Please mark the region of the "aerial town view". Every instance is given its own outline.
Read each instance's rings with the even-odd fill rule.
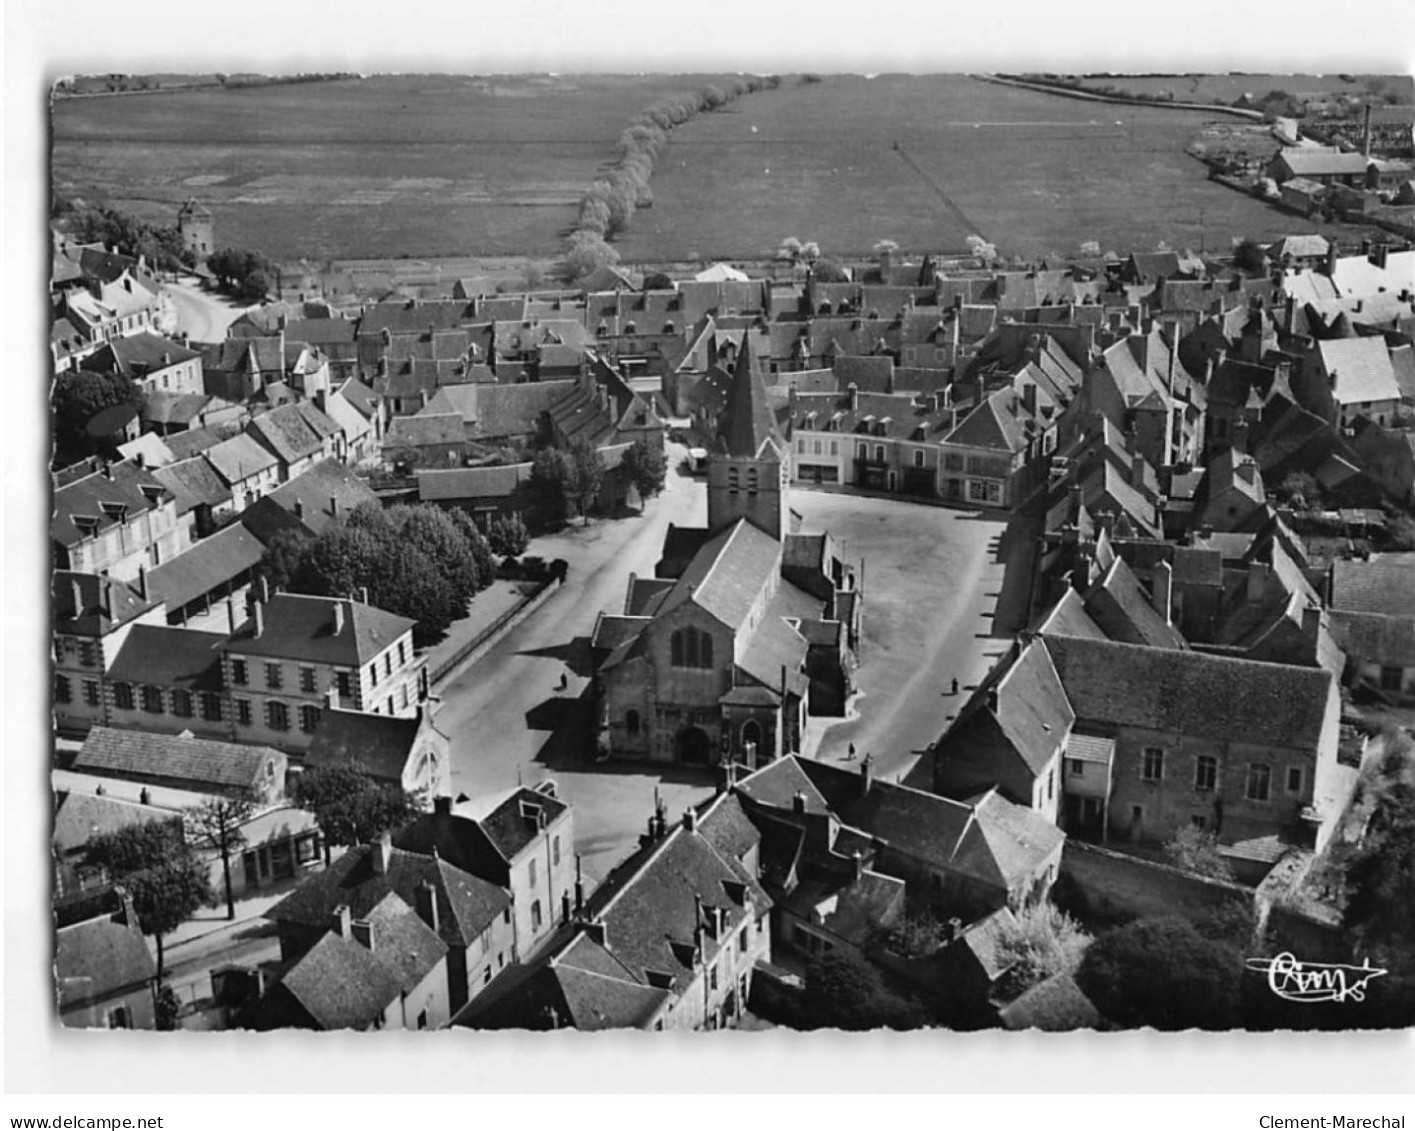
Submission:
[[[179,73],[66,73],[50,90],[51,578],[53,1003],[61,1027],[154,1030],[1383,1029],[1415,1026],[1415,81],[1374,74],[537,74]]]

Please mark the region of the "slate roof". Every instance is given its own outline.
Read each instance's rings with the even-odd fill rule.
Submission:
[[[430,326],[440,330],[452,329],[477,320],[470,302],[459,300],[418,301],[409,300],[394,302],[381,302],[366,307],[358,323],[357,334],[359,338],[376,337],[385,329],[392,334],[427,333]]]
[[[109,680],[197,690],[216,690],[220,688],[219,650],[225,639],[221,634],[163,625],[137,624],[132,626],[106,674]]]
[[[51,840],[53,847],[61,853],[82,849],[95,837],[139,824],[180,821],[180,816],[171,810],[95,794],[69,791],[58,793]]]
[[[221,478],[231,486],[263,472],[278,467],[279,461],[276,455],[248,434],[242,433],[220,442],[206,450],[205,457]]]
[[[283,593],[272,595],[264,610],[264,632],[256,638],[253,618],[231,636],[223,648],[238,654],[323,663],[354,667],[366,662],[414,627],[414,621],[356,601]],[[342,631],[335,632],[333,607],[338,600],[343,600],[345,613]]]
[[[741,458],[757,458],[768,444],[773,445],[778,455],[784,452],[785,446],[777,429],[775,417],[767,400],[765,389],[754,362],[749,340],[745,338],[739,351],[719,428],[718,443],[720,450],[730,456]]]
[[[269,780],[266,772],[268,765],[283,766],[286,757],[270,747],[217,741],[185,735],[159,734],[97,726],[91,729],[72,767],[77,772],[131,779],[197,783],[217,791],[258,789]]]
[[[233,524],[198,542],[187,550],[153,569],[148,577],[151,594],[166,601],[169,609],[175,611],[231,582],[260,563],[265,546],[240,524]]]
[[[1122,643],[1061,637],[1044,637],[1079,725],[1133,726],[1219,741],[1236,740],[1315,752],[1320,741],[1333,678],[1326,670],[1242,660],[1190,651],[1151,648]]]
[[[1108,638],[1128,643],[1159,648],[1180,649],[1187,647],[1182,635],[1160,615],[1123,558],[1117,559],[1091,589],[1085,600],[1085,611]]]
[[[1390,666],[1415,668],[1415,596],[1410,602],[1411,614],[1403,616],[1384,616],[1376,614],[1335,611],[1330,616],[1331,631],[1337,645],[1350,656],[1366,662]]]
[[[220,437],[213,429],[203,428],[189,428],[181,431],[174,432],[164,436],[164,442],[177,460],[188,458],[209,450],[222,442]]]
[[[457,413],[432,414],[425,411],[416,415],[394,417],[384,437],[384,449],[415,448],[437,445],[457,445],[465,442],[466,434],[462,416]]]
[[[1294,175],[1300,177],[1327,176],[1364,176],[1366,171],[1366,159],[1360,153],[1342,153],[1323,148],[1309,147],[1285,147],[1278,155],[1278,159],[1284,162]]]
[[[292,892],[268,911],[265,918],[319,928],[331,928],[334,911],[341,905],[348,905],[353,919],[362,919],[391,895],[411,908],[417,907],[417,887],[428,882],[435,888],[440,938],[450,946],[471,946],[512,902],[507,890],[460,868],[432,851],[426,853],[390,848],[385,872],[379,873],[374,868],[375,845],[352,847],[325,869],[311,874]]]
[[[306,402],[280,406],[252,419],[247,428],[247,434],[267,447],[284,463],[291,464],[321,451],[324,439],[338,432],[338,428],[329,417],[313,405]]]
[[[377,1021],[404,990],[400,977],[359,942],[330,933],[325,935],[289,969],[276,987],[272,988],[257,1006],[256,1028],[301,1027],[329,1031],[366,1028]]]
[[[1378,559],[1371,561],[1339,560],[1332,563],[1330,583],[1330,605],[1332,609],[1399,617],[1410,616],[1415,610],[1415,564],[1404,560]]]
[[[97,637],[104,635],[155,607],[160,602],[149,587],[149,597],[145,599],[134,585],[109,577],[70,571],[55,571],[52,578],[50,612],[55,632]]]
[[[58,991],[60,1010],[74,1008],[89,1002],[100,1001],[123,990],[150,982],[156,975],[156,968],[145,939],[135,922],[131,925],[104,916],[58,929],[55,934],[54,976]]]
[[[374,491],[348,467],[333,457],[317,463],[249,506],[242,512],[240,522],[256,537],[266,544],[282,530],[297,526],[318,536],[358,506],[380,501]]]
[[[1012,958],[1004,945],[1008,932],[1016,928],[1016,921],[1010,910],[1005,906],[969,926],[951,945],[965,948],[990,982],[995,982],[1016,964],[1016,959]]]
[[[1333,394],[1338,403],[1346,405],[1400,398],[1401,394],[1391,363],[1390,353],[1383,336],[1357,338],[1341,338],[1316,342],[1326,374],[1335,378]]]
[[[172,340],[149,331],[114,338],[96,354],[89,364],[102,367],[105,371],[114,370],[134,379],[140,379],[150,373],[202,357],[200,353]]]
[[[420,499],[427,501],[454,499],[508,498],[515,495],[520,485],[530,480],[532,464],[521,464],[468,468],[416,470]]]
[[[769,579],[780,571],[781,546],[777,541],[745,519],[740,519],[733,526],[713,537],[694,557],[661,606],[660,615],[670,612],[685,602],[692,601],[726,626],[736,631],[744,624],[754,602]]]
[[[1075,636],[1098,640],[1108,638],[1086,610],[1084,600],[1074,588],[1068,587],[1060,599],[1046,612],[1042,615],[1035,628],[1035,633],[1066,636]]]
[[[335,709],[323,711],[305,756],[306,765],[354,765],[367,775],[395,784],[401,782],[423,724],[421,716],[409,718]]]
[[[852,410],[849,396],[836,393],[802,393],[797,396],[791,420],[792,430],[839,433],[846,438],[882,437],[899,440],[937,440],[946,429],[951,416],[949,410],[934,410],[928,403],[920,404],[912,394],[858,393]]]
[[[1113,758],[1115,743],[1113,739],[1105,737],[1073,732],[1068,741],[1066,749],[1066,757],[1081,762],[1109,765]]]
[[[199,455],[171,463],[167,466],[154,469],[153,475],[168,488],[177,500],[177,511],[180,516],[201,505],[216,507],[233,500],[229,485],[223,482],[206,459]]]
[[[541,828],[536,824],[535,812],[544,813],[545,828],[556,822],[568,809],[566,803],[551,795],[526,787],[521,787],[514,791],[478,822],[487,839],[505,861],[511,862],[540,835]]]
[[[1063,972],[1054,975],[1030,988],[1000,1011],[999,1020],[1004,1028],[1012,1031],[1034,1029],[1050,1032],[1061,1032],[1082,1029],[1096,1029],[1103,1020],[1094,1005],[1069,974]]]
[[[85,476],[55,490],[50,528],[51,539],[65,546],[74,546],[93,534],[109,530],[125,521],[133,521],[155,507],[172,501],[172,494],[155,475],[128,460],[107,465],[107,472],[99,471]],[[79,523],[83,520],[90,520],[82,530]]]
[[[1020,394],[1010,386],[990,394],[941,440],[944,444],[1015,453],[1026,448],[1035,434],[1027,432],[1026,421],[1036,421],[1032,414],[1026,412]]]
[[[553,404],[575,387],[574,379],[505,385],[476,385],[476,419],[472,434],[475,439],[490,440],[536,434],[541,430],[543,418]]]

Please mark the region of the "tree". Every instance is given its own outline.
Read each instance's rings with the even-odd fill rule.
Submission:
[[[900,245],[895,241],[891,239],[881,239],[875,243],[872,250],[874,255],[880,259],[891,256],[900,250]]]
[[[642,439],[638,439],[625,451],[621,466],[641,498],[641,512],[649,495],[657,496],[664,486],[667,470],[667,461],[661,448]]]
[[[1362,947],[1378,963],[1403,972],[1415,970],[1415,860],[1415,787],[1402,780],[1390,785],[1372,813],[1366,836],[1353,854],[1345,874],[1348,894],[1344,923]]]
[[[812,963],[808,970],[805,984],[806,1022],[808,1028],[836,1028],[853,1031],[887,1028],[901,1030],[921,1028],[927,1021],[918,1006],[885,987],[876,968],[864,960],[841,950],[826,955]]]
[[[291,794],[296,805],[313,814],[325,840],[326,861],[332,844],[349,847],[372,842],[386,832],[400,827],[420,814],[419,799],[398,787],[381,783],[351,765],[324,765],[308,768],[293,779]]]
[[[155,938],[157,949],[157,975],[160,980],[164,970],[163,937],[190,918],[199,908],[214,905],[208,864],[199,858],[172,823],[152,822],[127,827],[91,838],[85,853],[86,866],[104,869],[110,878],[129,893],[141,930]]]
[[[811,270],[812,275],[815,280],[822,283],[843,283],[849,281],[849,276],[845,269],[836,261],[829,259],[818,259],[813,264]]]
[[[504,558],[517,558],[528,548],[530,540],[529,534],[524,522],[519,514],[494,516],[489,523],[486,534],[487,541],[493,553]]]
[[[1279,501],[1299,510],[1313,509],[1321,506],[1322,496],[1320,485],[1314,476],[1307,472],[1298,470],[1290,472],[1277,487],[1275,494]]]
[[[1391,551],[1404,552],[1415,551],[1415,517],[1408,515],[1398,515],[1388,522],[1386,530],[1386,548]]]
[[[120,373],[103,374],[82,370],[72,370],[57,375],[51,401],[55,449],[54,466],[61,467],[98,453],[100,445],[86,432],[86,426],[95,415],[105,409],[123,404],[140,405],[143,399],[140,389],[127,377]]]
[[[665,290],[674,290],[674,280],[667,274],[660,272],[653,272],[646,275],[643,280],[642,290],[646,291]]]
[[[1179,829],[1163,846],[1166,862],[1186,872],[1205,878],[1232,881],[1234,877],[1231,867],[1219,853],[1217,835],[1189,824]]]
[[[539,450],[533,458],[530,481],[532,490],[538,497],[547,510],[555,514],[558,521],[564,521],[569,516],[570,500],[568,484],[571,474],[570,461],[567,453],[558,449],[548,448]]]
[[[291,588],[296,574],[314,539],[310,532],[302,527],[292,527],[276,533],[267,545],[258,569],[260,575],[267,580],[272,590],[287,590]]]
[[[575,503],[583,520],[587,525],[589,514],[595,509],[602,486],[604,473],[603,463],[597,450],[586,441],[581,440],[573,442],[568,453],[568,475],[565,481],[566,496]]]
[[[1234,247],[1233,266],[1247,274],[1256,276],[1261,275],[1266,271],[1267,259],[1264,249],[1255,241],[1251,239],[1243,239]]]
[[[998,252],[995,245],[986,241],[977,235],[970,235],[964,240],[970,255],[980,260],[986,265],[991,265],[998,257]]]
[[[1243,959],[1235,950],[1201,936],[1186,919],[1169,917],[1138,920],[1099,936],[1087,949],[1075,976],[1079,986],[1106,1018],[1126,1027],[1148,1026],[1170,1031],[1194,1028],[1217,1030],[1233,1028],[1238,1022]]]
[[[1052,903],[1042,901],[1016,912],[1012,923],[1003,927],[1000,940],[1000,949],[1014,964],[1011,976],[1014,980],[1013,987],[1019,993],[1059,973],[1074,974],[1092,938],[1074,920]]]
[[[243,827],[256,812],[256,798],[247,791],[227,796],[212,796],[202,804],[186,809],[185,821],[195,847],[218,853],[222,863],[224,891],[229,921],[235,919],[234,898],[231,877],[231,855],[242,848],[246,842]]]
[[[176,992],[169,983],[163,982],[157,989],[155,997],[155,1022],[157,1031],[172,1031],[177,1029],[181,1006],[181,1002]]]
[[[606,242],[602,235],[590,230],[580,230],[573,233],[567,242],[565,261],[565,273],[568,281],[575,282],[604,266],[613,266],[619,262],[619,253]]]

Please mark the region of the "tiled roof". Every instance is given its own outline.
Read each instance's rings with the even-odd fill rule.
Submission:
[[[1040,641],[1024,646],[1011,662],[1000,663],[961,711],[958,720],[938,748],[945,759],[953,741],[968,743],[968,732],[974,716],[987,715],[1032,774],[1042,774],[1063,741],[1075,718],[1049,655]]]
[[[69,791],[59,794],[55,812],[51,843],[61,853],[82,849],[95,837],[139,824],[180,821],[180,816],[173,811],[102,795]]]
[[[171,433],[164,437],[164,442],[177,460],[189,458],[211,449],[221,443],[221,438],[214,430],[198,427]]]
[[[569,809],[566,803],[548,794],[526,787],[521,787],[509,795],[478,823],[490,842],[507,862],[512,861],[541,834],[542,828],[554,823]],[[538,824],[538,814],[544,814],[544,827]]]
[[[231,490],[219,477],[204,456],[195,456],[155,469],[153,475],[167,487],[177,499],[178,514],[182,515],[201,505],[214,507],[232,501]]]
[[[1051,609],[1043,614],[1035,629],[1038,634],[1073,636],[1099,640],[1108,638],[1086,611],[1084,599],[1074,588],[1068,587],[1063,595]]]
[[[1410,614],[1402,616],[1384,616],[1376,614],[1334,611],[1330,619],[1332,634],[1336,642],[1346,653],[1363,661],[1384,666],[1415,667],[1415,594],[1409,603]]]
[[[205,456],[220,477],[232,486],[260,473],[277,467],[279,463],[278,457],[251,436],[243,433],[225,440],[206,450]]]
[[[382,1018],[386,1010],[403,992],[402,980],[396,973],[360,943],[331,933],[325,935],[288,970],[280,982],[260,1004],[278,1027],[311,1027],[326,1031],[367,1028]],[[307,1018],[306,1022],[282,1008],[281,998],[288,995]]]
[[[913,394],[857,393],[854,409],[849,396],[836,393],[802,393],[797,396],[791,419],[792,430],[839,433],[844,437],[866,439],[873,436],[897,440],[938,441],[946,431],[952,414],[947,410],[935,410],[929,403],[919,403]]]
[[[157,734],[97,726],[91,729],[72,766],[75,771],[105,776],[197,783],[215,790],[252,790],[270,781],[266,770],[273,765],[278,773],[286,757],[270,747],[223,742],[184,735]]]
[[[425,411],[417,415],[395,417],[390,424],[384,439],[384,449],[411,448],[435,445],[461,444],[465,442],[466,433],[462,417],[458,413],[430,414]]]
[[[1222,741],[1232,739],[1315,752],[1320,741],[1333,677],[1325,670],[1235,659],[1185,650],[1157,649],[1115,642],[1046,636],[1047,643],[1079,725],[1132,726]]]
[[[1085,599],[1086,612],[1109,639],[1159,648],[1181,649],[1187,646],[1181,634],[1158,613],[1123,558],[1117,558],[1103,577],[1098,580]]]
[[[281,406],[254,418],[247,427],[247,435],[262,443],[278,456],[283,463],[292,464],[320,451],[323,445],[323,439],[337,432],[337,426],[323,413],[311,404],[290,404]]]
[[[305,757],[309,766],[353,764],[365,774],[387,782],[401,783],[423,723],[422,717],[403,718],[373,713],[332,709],[323,712]]]
[[[360,338],[375,336],[386,330],[395,335],[414,333],[424,334],[432,327],[442,330],[452,329],[479,319],[484,320],[480,314],[474,319],[472,303],[459,300],[444,300],[423,302],[410,300],[397,302],[382,302],[366,307],[359,321],[357,333]],[[516,298],[518,304],[524,301]]]
[[[149,373],[202,357],[200,353],[170,339],[148,331],[114,338],[96,355],[91,364],[98,366],[110,366],[130,378],[140,378]]]
[[[1062,972],[1051,976],[1026,991],[998,1013],[1003,1028],[1015,1031],[1033,1029],[1049,1032],[1061,1032],[1099,1027],[1101,1020],[1100,1014],[1068,973]]]
[[[660,608],[665,613],[690,600],[733,630],[740,629],[762,589],[780,569],[781,546],[777,541],[744,518],[712,538],[694,557]]]
[[[1115,739],[1074,732],[1067,742],[1066,757],[1077,761],[1109,765],[1112,761],[1115,745]]]
[[[425,501],[452,499],[507,498],[514,496],[519,486],[530,479],[531,464],[448,469],[417,469],[416,474],[419,487],[419,497]]]
[[[109,577],[69,571],[55,571],[52,580],[51,615],[55,632],[92,636],[102,636],[148,611],[160,603],[149,587],[149,597],[144,598],[134,585]]]
[[[135,922],[131,925],[107,917],[93,919],[59,929],[55,934],[54,978],[59,992],[60,1009],[74,1008],[88,1002],[96,1002],[131,987],[139,987],[156,977],[156,968],[145,939]]]
[[[574,388],[575,383],[573,379],[506,385],[476,385],[476,420],[473,437],[477,439],[492,440],[539,433],[544,416],[553,404]]]
[[[1343,338],[1317,342],[1324,369],[1334,380],[1333,394],[1338,403],[1346,405],[1400,398],[1401,393],[1391,363],[1390,353],[1383,337]]]
[[[451,946],[470,946],[512,902],[506,889],[466,871],[430,850],[426,853],[390,848],[385,871],[376,871],[373,858],[378,846],[364,845],[350,849],[321,872],[313,873],[267,913],[267,919],[329,929],[335,908],[347,904],[354,919],[363,918],[391,895],[414,909],[417,905],[416,888],[427,882],[435,888],[440,937]]]
[[[475,425],[478,414],[479,387],[475,384],[464,384],[443,386],[430,398],[417,415],[424,416],[454,414],[459,415],[465,425]]]
[[[953,429],[944,436],[941,442],[950,445],[1015,453],[1026,448],[1037,433],[1026,428],[1029,422],[1036,428],[1039,422],[1024,406],[1020,394],[1009,386],[992,393]]]
[[[161,687],[182,687],[195,690],[214,690],[219,688],[219,649],[226,639],[222,634],[163,625],[138,624],[131,628],[107,673],[108,680],[151,684]]]
[[[1338,560],[1331,567],[1330,602],[1332,609],[1407,618],[1415,612],[1415,564],[1399,559],[1377,559],[1372,561]]]
[[[967,927],[952,945],[964,947],[972,955],[978,966],[990,982],[994,982],[1015,965],[1017,961],[1004,945],[1009,932],[1016,929],[1017,923],[1010,910],[1005,906]]]
[[[149,578],[150,592],[166,601],[169,609],[175,611],[231,582],[260,563],[266,547],[241,524],[233,524],[204,539],[185,551],[152,570]]]
[[[320,461],[248,507],[241,515],[241,523],[267,545],[277,533],[296,525],[318,536],[358,506],[378,503],[378,498],[368,484],[337,459],[331,458]]]
[[[359,602],[342,599],[283,593],[272,595],[264,610],[264,632],[257,638],[253,619],[249,621],[230,638],[224,648],[237,654],[353,666],[365,663],[413,628],[414,621]],[[344,607],[343,627],[336,633],[334,605],[342,600]]]
[[[745,338],[738,355],[719,427],[718,443],[722,451],[731,456],[743,458],[757,458],[765,446],[774,445],[778,454],[784,451],[785,446],[777,429],[775,418],[768,404],[764,386],[755,365],[749,342]]]

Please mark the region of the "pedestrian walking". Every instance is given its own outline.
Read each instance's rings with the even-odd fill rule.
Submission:
[[[854,743],[849,743],[847,760],[854,760],[856,756],[856,749]]]
[[[568,677],[563,671],[560,676],[560,682],[559,680],[558,690],[563,691],[568,688]]]
[[[959,692],[959,682],[956,676],[952,678],[952,694],[956,696]]]

